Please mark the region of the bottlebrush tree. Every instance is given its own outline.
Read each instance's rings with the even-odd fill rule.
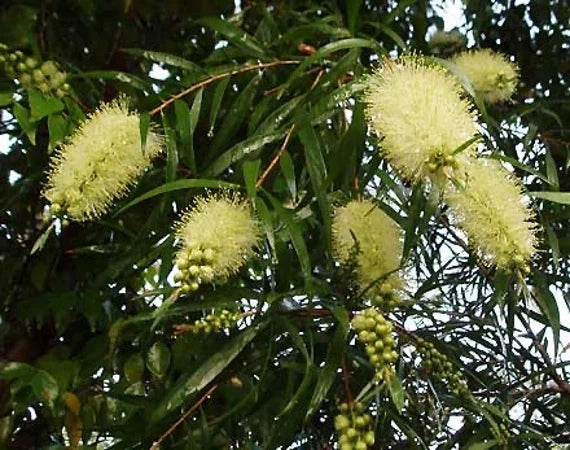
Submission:
[[[1,198],[0,435],[1,448],[225,449],[423,449],[561,448],[570,443],[569,274],[569,178],[568,3],[564,0],[454,2],[463,14],[451,25],[443,1],[302,0],[155,2],[148,0],[123,1],[7,0],[0,6]]]

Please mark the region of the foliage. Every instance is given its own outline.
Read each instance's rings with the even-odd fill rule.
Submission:
[[[18,83],[4,71],[0,83],[2,150],[0,154],[0,244],[2,308],[0,319],[0,444],[7,448],[189,448],[336,448],[337,437],[362,421],[362,435],[373,448],[550,448],[569,443],[570,401],[567,310],[570,304],[569,166],[568,28],[570,9],[566,0],[535,0],[528,2],[465,0],[465,33],[471,45],[512,55],[520,68],[520,82],[511,102],[488,105],[446,58],[463,49],[461,35],[429,44],[429,36],[444,27],[438,1],[306,0],[243,1],[236,10],[232,1],[134,1],[7,0],[0,9],[0,43],[66,75],[67,89],[55,94]],[[368,131],[365,116],[365,80],[381,58],[403,54],[409,48],[423,53],[455,74],[477,109],[483,155],[507,163],[532,201],[541,233],[538,252],[527,275],[488,266],[454,225],[435,185],[405,182],[383,158],[381,137]],[[134,186],[101,217],[83,222],[44,219],[49,206],[42,195],[52,157],[91,112],[124,94],[139,113],[141,147],[151,132],[163,136],[165,150]],[[223,284],[202,283],[196,292],[181,292],[174,277],[178,249],[174,224],[197,198],[228,189],[238,192],[251,206],[264,238],[255,255]],[[395,353],[378,362],[376,325],[390,329],[383,319],[371,328],[356,317],[369,306],[365,290],[355,279],[355,264],[334,262],[332,220],[335,208],[361,198],[369,199],[403,229],[401,268],[403,285],[396,308],[380,315],[393,324]],[[356,327],[368,333],[362,343]],[[199,325],[209,332],[190,332]]]

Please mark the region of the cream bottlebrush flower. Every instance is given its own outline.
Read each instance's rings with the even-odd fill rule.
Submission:
[[[471,162],[467,168],[463,187],[458,187],[447,195],[447,200],[460,225],[468,235],[471,244],[480,251],[484,258],[499,267],[507,269],[519,267],[526,271],[526,265],[534,254],[537,243],[536,230],[537,226],[533,220],[533,211],[523,203],[521,184],[495,160],[478,159]]]
[[[369,121],[374,130],[383,136],[382,147],[386,157],[397,170],[407,179],[414,180],[424,178],[446,166],[457,167],[457,162],[453,152],[477,134],[476,123],[471,104],[460,96],[461,88],[454,78],[441,67],[428,65],[422,57],[411,55],[396,62],[385,60],[381,68],[368,78],[368,84],[365,96]],[[469,153],[470,149],[463,151]]]
[[[388,274],[393,273],[386,281],[380,283],[372,288],[372,294],[389,285],[392,290],[401,287],[401,281],[395,273],[399,268],[402,251],[401,233],[399,227],[393,220],[370,201],[353,201],[335,210],[332,225],[333,248],[340,263],[350,263],[353,259],[357,266],[358,283],[361,289],[366,289]]]
[[[114,201],[124,195],[135,181],[149,166],[153,157],[161,152],[161,138],[153,132],[149,131],[144,152],[141,148],[140,127],[140,119],[138,115],[128,110],[125,99],[121,98],[108,104],[104,104],[85,121],[72,136],[69,142],[61,147],[51,161],[51,168],[43,195],[51,202],[51,211],[55,214],[63,214],[74,220],[83,221],[97,217],[107,211]]]
[[[258,223],[254,217],[248,204],[235,195],[225,194],[202,197],[197,200],[193,208],[184,213],[176,228],[176,234],[180,241],[181,248],[178,252],[176,258],[176,265],[180,272],[176,276],[176,281],[181,282],[183,292],[196,291],[201,283],[208,283],[216,280],[222,282],[237,272],[249,257],[253,255],[261,237]]]
[[[518,66],[514,63],[510,61],[502,54],[494,52],[489,49],[481,49],[483,50],[468,51],[460,54],[453,58],[454,64],[465,74],[472,84],[474,89],[487,103],[495,103],[507,101],[511,98],[516,88],[518,82],[519,72]]]

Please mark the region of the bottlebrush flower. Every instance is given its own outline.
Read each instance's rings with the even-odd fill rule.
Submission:
[[[51,203],[51,211],[55,214],[63,214],[74,220],[83,221],[97,217],[106,212],[115,200],[123,196],[140,175],[148,168],[153,157],[161,152],[161,138],[153,132],[149,130],[144,151],[141,149],[140,120],[136,113],[129,112],[124,99],[120,99],[107,104],[104,104],[85,121],[75,132],[68,143],[63,145],[51,159],[51,167],[43,194]]]
[[[410,55],[395,62],[385,59],[380,69],[368,78],[365,100],[367,104],[367,115],[372,128],[383,137],[382,146],[385,155],[394,167],[406,178],[410,180],[422,179],[435,173],[444,167],[457,168],[457,161],[454,153],[456,149],[476,135],[476,123],[471,104],[460,96],[461,88],[454,78],[441,67],[431,66],[420,56]]]
[[[183,292],[196,291],[201,283],[208,283],[215,280],[222,282],[237,272],[241,268],[248,258],[252,256],[260,239],[260,232],[258,224],[252,213],[248,204],[235,195],[227,193],[199,198],[193,208],[184,213],[176,228],[176,234],[180,241],[181,249],[177,252],[176,265],[180,272],[176,277],[176,281],[181,282]]]
[[[496,161],[479,159],[471,162],[466,169],[466,176],[463,187],[459,187],[447,194],[447,200],[460,225],[468,235],[471,244],[490,262],[502,268],[508,269],[515,266],[527,270],[527,264],[535,252],[537,241],[536,232],[537,226],[533,220],[533,211],[523,203],[521,187],[517,180]]]
[[[358,283],[361,289],[366,289],[374,283],[378,283],[371,290],[374,293],[380,290],[384,284],[389,285],[392,290],[401,287],[401,281],[395,273],[382,283],[377,282],[388,274],[398,270],[402,253],[402,245],[400,229],[394,221],[370,201],[363,201],[353,201],[335,210],[332,224],[333,242],[333,247],[339,261],[346,264],[354,261],[357,266],[357,275]]]
[[[489,49],[484,49],[472,51],[464,52],[455,57],[453,61],[458,68],[466,75],[471,82],[476,92],[482,96],[485,101],[492,104],[509,100],[512,96],[516,88],[518,82],[519,72],[518,66],[514,63],[510,61],[502,54],[494,52]]]

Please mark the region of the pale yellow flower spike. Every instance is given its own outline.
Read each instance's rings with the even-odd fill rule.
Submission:
[[[389,278],[391,289],[401,288],[401,281],[395,271],[399,268],[402,251],[401,231],[398,226],[388,215],[378,208],[369,200],[363,201],[353,201],[335,210],[332,225],[333,248],[337,258],[340,262],[345,264],[350,262],[352,258],[356,257],[358,285],[362,289],[366,289],[386,275],[395,272]]]
[[[144,154],[141,148],[139,115],[128,110],[125,98],[101,105],[75,132],[68,143],[61,147],[51,161],[51,168],[43,194],[51,203],[51,212],[57,215],[62,214],[74,220],[83,221],[97,217],[106,212],[116,199],[122,197],[136,180],[150,165],[152,158],[161,152],[161,138],[152,131],[148,132]]]
[[[537,226],[533,219],[533,211],[523,203],[521,186],[515,178],[496,161],[483,159],[479,159],[471,162],[467,168],[463,187],[459,187],[447,194],[447,201],[460,225],[467,234],[471,245],[476,248],[487,261],[505,269],[517,267],[527,271],[529,262],[535,251],[537,243],[536,230]]]
[[[471,104],[460,96],[461,88],[455,79],[440,66],[429,66],[421,56],[411,55],[394,62],[385,59],[380,69],[368,78],[365,100],[367,104],[367,115],[372,128],[384,138],[381,145],[385,155],[394,167],[406,178],[413,181],[440,173],[439,169],[447,167],[451,169],[459,166],[454,151],[476,135],[476,120]],[[471,148],[460,153],[460,160],[472,152]]]
[[[476,92],[483,97],[486,102],[492,104],[506,101],[511,98],[517,86],[519,75],[519,70],[517,65],[507,59],[504,55],[494,52],[489,49],[484,49],[464,52],[452,59],[455,65],[465,74],[472,84]]]
[[[176,256],[176,265],[179,271],[175,280],[181,283],[181,290],[186,293],[197,290],[200,284],[214,281],[223,282],[236,273],[255,252],[255,248],[259,243],[261,234],[258,223],[252,214],[249,204],[235,195],[227,193],[199,198],[196,202],[194,207],[185,212],[176,226],[176,234],[180,241],[181,247]]]

